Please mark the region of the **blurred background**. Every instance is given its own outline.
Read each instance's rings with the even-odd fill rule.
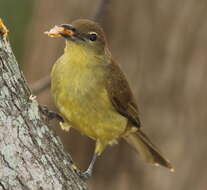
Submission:
[[[0,0],[0,17],[4,20],[10,31],[10,39],[14,52],[31,88],[34,86],[35,82],[49,75],[52,66],[55,61],[63,52],[64,40],[60,39],[51,39],[42,33],[57,24],[68,23],[77,18],[97,18],[105,29],[114,59],[120,64],[127,76],[136,98],[141,114],[141,118],[145,132],[151,137],[153,141],[171,161],[176,171],[172,174],[164,168],[152,166],[144,163],[128,145],[121,141],[119,145],[107,148],[96,164],[94,175],[89,181],[91,189],[107,190],[135,190],[139,189],[146,190],[153,189],[166,190],[203,190],[207,188],[207,150],[206,129],[207,119],[207,25],[206,19],[207,15],[207,1],[201,0],[133,0],[129,1],[111,0],[83,0],[35,0],[31,1],[25,0],[18,1],[8,0]],[[70,152],[77,165],[83,170],[88,166],[93,153],[94,143],[89,139],[72,130],[70,134],[59,130],[58,123],[53,123],[51,128],[61,138],[66,150]],[[50,96],[49,87],[40,93],[36,93],[39,102],[54,110],[54,106]]]

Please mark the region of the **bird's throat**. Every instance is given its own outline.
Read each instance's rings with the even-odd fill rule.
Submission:
[[[94,55],[92,51],[90,51],[83,45],[82,44],[67,40],[69,41],[66,42],[66,46],[64,50],[64,55],[70,59],[70,63],[74,63],[80,65],[78,66],[83,66],[83,64],[85,65],[89,63],[94,59]]]

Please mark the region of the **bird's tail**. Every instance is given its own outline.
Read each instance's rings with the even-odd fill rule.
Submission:
[[[145,134],[139,129],[139,130],[133,133],[131,133],[124,137],[124,138],[128,143],[134,147],[136,151],[140,154],[142,159],[147,162],[156,165],[161,165],[170,169],[170,171],[174,171],[174,170],[169,161],[163,157],[158,148],[154,145],[153,144]]]

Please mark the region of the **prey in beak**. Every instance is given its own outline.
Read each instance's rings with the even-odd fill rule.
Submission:
[[[58,26],[57,25],[53,27],[50,31],[47,31],[44,33],[51,37],[61,37],[61,36],[67,39],[69,39],[73,41],[76,41],[78,39],[85,41],[72,25],[66,24],[62,24]]]

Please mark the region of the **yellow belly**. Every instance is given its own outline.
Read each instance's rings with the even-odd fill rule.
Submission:
[[[111,141],[119,137],[124,131],[126,127],[127,121],[124,117],[117,113],[110,101],[106,89],[105,91],[104,83],[100,80],[103,76],[102,70],[95,67],[96,71],[94,75],[94,68],[85,68],[85,66],[79,66],[71,64],[63,64],[61,60],[59,63],[54,66],[51,78],[52,78],[52,84],[51,88],[53,97],[57,107],[67,122],[71,124],[73,128],[90,137],[94,139],[98,139],[102,141],[107,142]]]

